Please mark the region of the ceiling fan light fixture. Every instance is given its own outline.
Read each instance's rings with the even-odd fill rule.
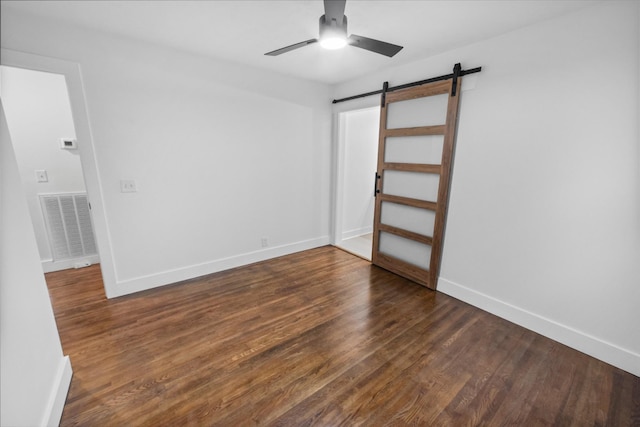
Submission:
[[[325,37],[318,42],[324,48],[330,50],[335,50],[340,49],[346,46],[347,42],[346,38],[342,37]]]
[[[348,45],[389,57],[392,57],[404,48],[401,46],[370,38],[353,34],[347,37],[347,18],[344,14],[346,0],[324,0],[324,4],[325,14],[320,17],[319,22],[319,37],[307,40],[265,53],[268,56],[277,56],[284,53],[319,42],[322,47],[328,49],[339,49]]]
[[[325,15],[320,17],[319,28],[319,43],[323,48],[331,50],[339,49],[345,47],[347,44],[347,20],[346,16],[343,16],[341,22],[337,23],[335,19],[327,21]]]

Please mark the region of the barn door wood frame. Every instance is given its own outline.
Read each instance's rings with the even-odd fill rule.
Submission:
[[[455,64],[453,74],[397,87],[391,92],[386,81],[381,92],[380,128],[378,152],[378,161],[374,191],[376,196],[372,256],[372,263],[434,290],[436,289],[441,260],[455,143],[455,138],[462,72],[460,64]],[[420,98],[435,97],[447,94],[445,123],[425,126],[387,128],[390,105]],[[387,161],[387,138],[394,138],[401,141],[409,137],[430,137],[441,136],[442,153],[438,163],[414,163],[410,160],[396,161]],[[431,177],[437,179],[435,200],[428,200],[432,197],[417,197],[393,194],[393,190],[386,192],[385,178],[399,172],[407,176]],[[410,229],[416,225],[403,227],[403,212],[397,209],[407,209],[415,211],[428,211],[433,217],[433,226],[431,230],[418,232]],[[391,206],[396,206],[394,213],[390,213],[383,218],[383,209],[392,212]],[[393,184],[397,190],[399,184]]]

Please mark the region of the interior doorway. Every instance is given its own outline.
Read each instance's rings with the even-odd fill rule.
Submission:
[[[77,156],[81,164],[87,196],[90,200],[90,214],[95,236],[95,242],[99,256],[99,265],[102,276],[105,294],[109,298],[117,295],[116,291],[117,281],[116,272],[114,266],[104,206],[104,196],[98,172],[98,168],[89,121],[83,80],[79,64],[59,59],[10,50],[1,48],[0,65],[22,69],[57,74],[63,76],[67,86],[67,94],[73,120],[73,126],[77,140]]]
[[[44,273],[88,266],[99,262],[82,167],[78,151],[74,125],[65,77],[61,74],[4,66],[0,67],[0,92],[22,182],[22,187],[28,206]]]
[[[334,219],[335,223],[335,233],[334,238],[335,246],[371,261],[374,203],[374,187],[377,157],[380,107],[376,106],[368,108],[343,112],[338,115],[338,132],[336,198]]]

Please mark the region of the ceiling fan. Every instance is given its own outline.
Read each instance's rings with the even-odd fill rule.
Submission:
[[[404,47],[393,44],[353,34],[347,37],[347,18],[344,14],[346,0],[324,0],[325,14],[320,17],[319,22],[319,39],[311,39],[272,51],[264,54],[270,56],[275,56],[318,42],[326,49],[338,49],[343,47],[347,44],[390,57],[392,57]]]

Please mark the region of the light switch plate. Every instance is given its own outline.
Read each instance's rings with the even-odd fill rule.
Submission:
[[[121,193],[126,193],[137,192],[136,180],[121,180],[120,183]]]
[[[43,183],[48,182],[48,175],[46,170],[35,170],[36,178],[38,183]]]

